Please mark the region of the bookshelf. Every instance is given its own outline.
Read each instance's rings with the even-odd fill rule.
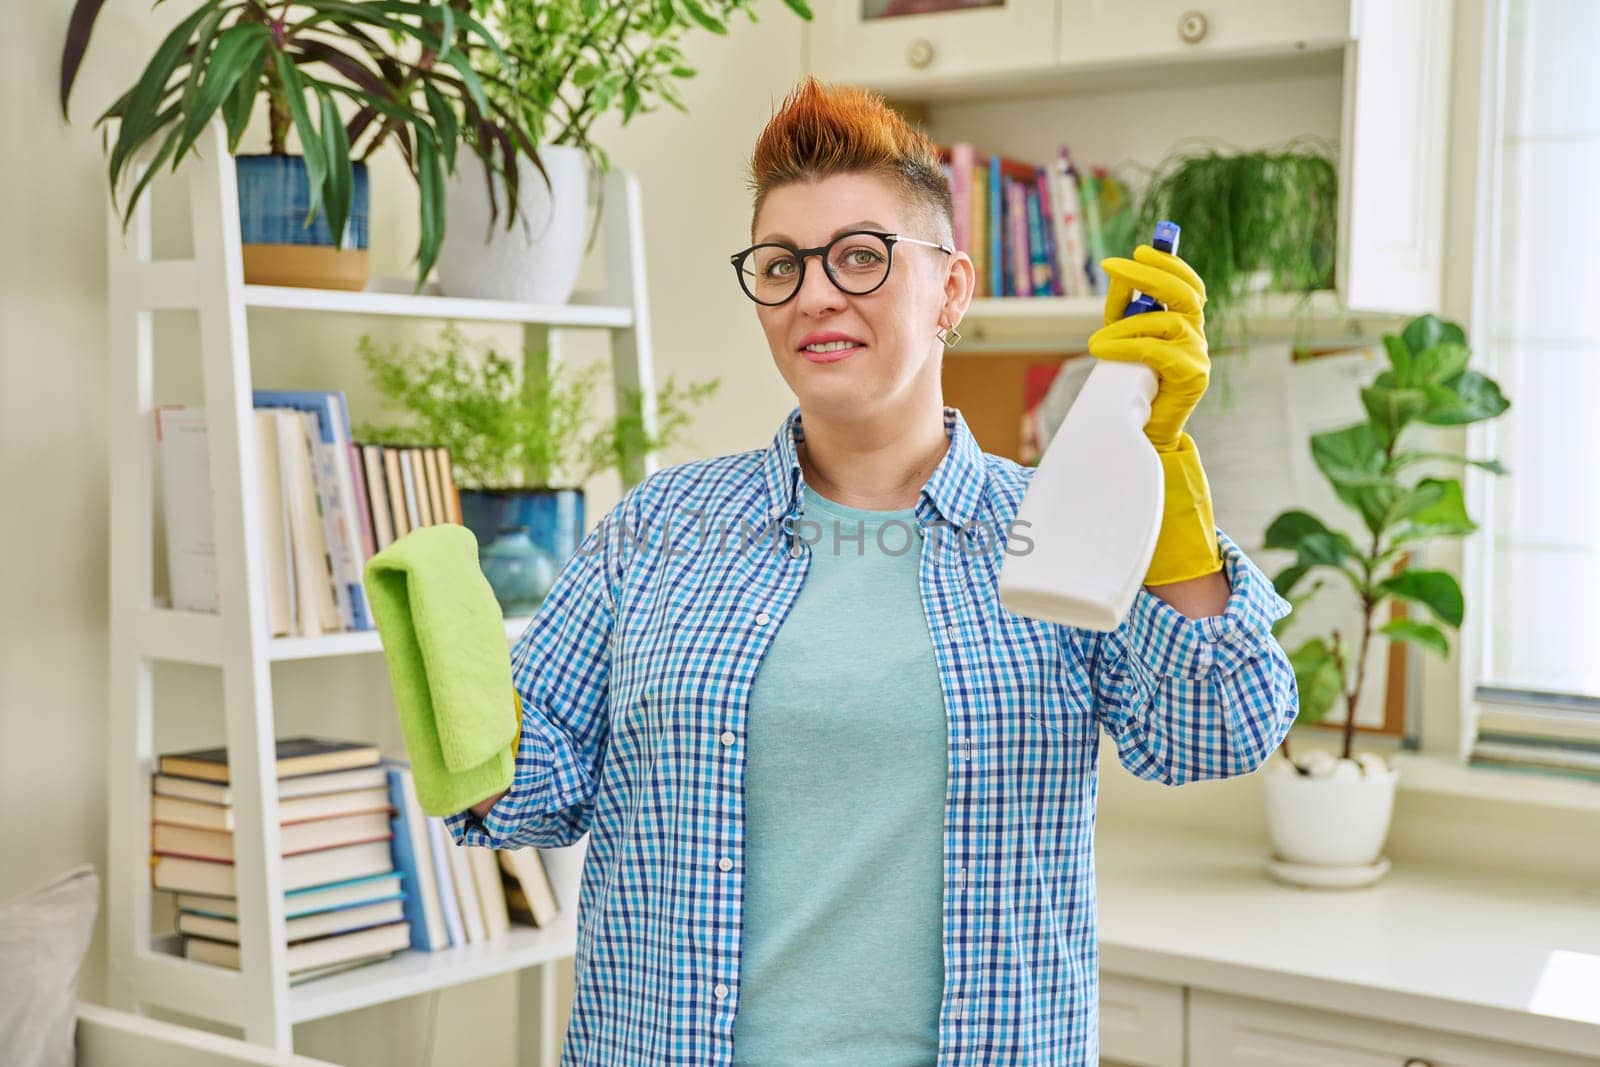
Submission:
[[[632,173],[616,168],[606,175],[605,284],[559,307],[446,297],[434,285],[415,295],[408,280],[378,280],[361,293],[249,285],[243,281],[235,172],[221,121],[214,121],[186,161],[192,257],[153,259],[151,197],[142,199],[124,237],[118,213],[108,210],[110,520],[111,524],[108,886],[109,998],[122,1010],[164,1009],[239,1028],[247,1042],[292,1052],[294,1025],[503,973],[519,973],[521,1063],[555,1063],[563,1024],[555,1015],[555,962],[575,954],[578,891],[587,839],[569,848],[541,850],[561,908],[550,927],[514,926],[508,936],[431,953],[409,950],[386,961],[290,986],[288,980],[275,770],[274,663],[381,652],[377,631],[273,638],[265,607],[267,572],[256,473],[250,322],[257,314],[291,313],[313,326],[320,314],[382,316],[521,324],[526,345],[559,360],[562,330],[605,329],[610,337],[617,400],[631,387],[654,397],[639,185]],[[150,780],[156,766],[153,663],[162,660],[217,668],[222,674],[223,730],[234,791],[242,969],[234,971],[187,960],[176,953],[176,939],[153,936],[150,861]],[[154,312],[191,310],[197,317],[221,609],[217,614],[172,610],[154,599],[154,405]],[[654,454],[628,455],[621,471],[625,491],[658,469]],[[508,649],[530,619],[507,618]]]

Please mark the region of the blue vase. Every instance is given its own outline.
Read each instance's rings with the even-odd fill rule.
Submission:
[[[580,488],[543,488],[545,489],[479,490],[463,489],[459,491],[463,522],[476,536],[481,550],[492,542],[508,527],[526,527],[529,539],[552,556],[559,566],[563,566],[575,553],[583,537],[585,517],[585,494]]]
[[[559,568],[551,555],[530,540],[525,526],[511,526],[502,529],[493,541],[480,551],[480,565],[506,617],[533,615],[554,583]]]

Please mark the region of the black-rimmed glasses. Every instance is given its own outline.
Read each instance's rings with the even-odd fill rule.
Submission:
[[[793,297],[803,281],[806,259],[812,255],[821,256],[825,272],[836,287],[850,295],[865,295],[877,289],[886,281],[891,269],[895,244],[902,242],[928,246],[953,255],[955,250],[951,246],[892,233],[861,230],[840,234],[826,245],[802,250],[786,243],[761,243],[731,256],[730,260],[742,289],[750,299],[765,306],[781,305]]]

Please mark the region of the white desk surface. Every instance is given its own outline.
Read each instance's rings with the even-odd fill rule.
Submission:
[[[1102,824],[1097,831],[1098,903],[1102,971],[1428,1027],[1600,1058],[1600,886],[1526,880],[1508,872],[1395,863],[1384,879],[1372,887],[1342,890],[1305,890],[1274,882],[1264,868],[1266,841],[1198,836],[1190,831],[1119,822]],[[1586,841],[1572,846],[1600,848],[1600,842]]]

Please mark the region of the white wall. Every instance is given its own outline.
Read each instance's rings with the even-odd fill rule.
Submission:
[[[3,494],[0,651],[0,896],[19,891],[78,861],[104,861],[107,565],[105,394],[105,169],[92,119],[136,76],[167,27],[187,13],[185,5],[107,4],[65,127],[53,103],[69,0],[15,6],[0,63],[6,100],[43,103],[2,110],[0,185],[7,255],[0,263],[0,490]],[[615,115],[596,125],[596,139],[642,182],[657,378],[724,378],[723,391],[687,446],[667,453],[666,462],[765,446],[793,399],[774,369],[752,307],[737,291],[725,257],[747,241],[750,198],[745,168],[755,135],[802,71],[799,22],[774,0],[756,24],[737,22],[727,40],[700,32],[683,46],[700,75],[681,86],[689,116],[665,106],[620,128]],[[378,416],[353,346],[362,330],[381,338],[428,338],[432,332],[413,325],[278,317],[254,330],[258,386],[346,389],[356,418]],[[370,656],[360,661],[283,665],[273,674],[284,726],[376,737],[398,746],[382,664]],[[1403,799],[1397,818],[1395,848],[1422,853],[1465,827],[1491,827],[1529,865],[1553,851],[1582,820],[1543,818],[1532,812]],[[1177,795],[1112,771],[1103,784],[1102,811],[1110,817],[1146,817],[1262,835],[1254,781],[1192,787]],[[420,998],[302,1027],[296,1033],[302,1051],[349,1063],[413,1062],[426,1024],[428,1001]],[[439,998],[436,1062],[510,1063],[515,984],[504,977],[444,992]],[[1459,95],[1453,121],[1446,315],[1466,322],[1471,231],[1472,95]],[[378,274],[406,276],[415,238],[415,197],[397,159],[387,154],[374,162],[373,259]],[[156,688],[166,701],[158,728],[158,748],[220,742],[216,679],[208,672],[164,667]],[[162,400],[197,401],[192,329],[166,315],[159,327],[175,354],[159,379]],[[1427,658],[1425,713],[1431,737],[1450,739],[1458,702],[1455,666]],[[1241,142],[1276,138],[1274,92],[1241,92],[1229,104]],[[1463,0],[1458,13],[1457,90],[1475,90],[1476,0]],[[97,1000],[104,990],[103,929],[88,964],[84,994]],[[616,481],[601,479],[590,496],[591,522],[616,501]],[[1053,132],[1040,141],[1005,143],[1007,153],[1043,158],[1056,144]],[[1092,149],[1094,115],[1071,116]],[[579,346],[579,358],[604,355],[600,337]]]

